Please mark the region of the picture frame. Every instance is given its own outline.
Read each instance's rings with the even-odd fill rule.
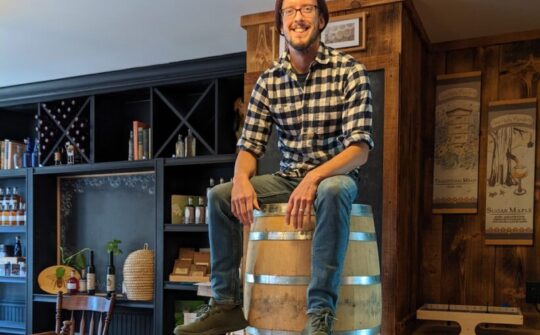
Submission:
[[[358,13],[347,15],[331,17],[328,24],[321,34],[321,41],[328,46],[337,49],[345,49],[345,51],[366,50],[366,20],[367,12],[362,13]]]

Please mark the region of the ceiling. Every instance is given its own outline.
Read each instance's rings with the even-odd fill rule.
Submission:
[[[108,71],[144,66],[245,51],[245,33],[239,24],[240,16],[273,9],[274,1],[266,0],[95,0],[91,1],[75,0],[0,0],[0,87]],[[519,31],[540,30],[540,0],[412,0],[422,21],[431,43],[494,35]]]

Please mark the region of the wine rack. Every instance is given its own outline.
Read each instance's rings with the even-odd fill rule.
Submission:
[[[70,145],[73,146],[75,163],[90,163],[91,161],[89,157],[91,140],[90,135],[89,126],[91,111],[91,103],[92,97],[77,97],[73,98],[58,100],[39,104],[38,112],[35,116],[36,122],[36,137],[39,142],[39,162],[42,166],[55,164],[55,151],[60,153],[60,161],[56,163],[67,164],[67,153]]]

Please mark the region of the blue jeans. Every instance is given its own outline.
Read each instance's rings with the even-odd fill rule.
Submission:
[[[312,262],[311,267],[312,277],[307,291],[308,313],[323,308],[331,308],[335,313],[344,260],[349,238],[349,219],[352,205],[357,193],[357,185],[349,175],[339,175],[324,179],[318,186],[314,207],[316,214],[316,222],[312,245]],[[239,268],[242,255],[242,226],[232,213],[230,204],[232,183],[223,183],[212,188],[208,196],[208,212],[209,234],[211,253],[211,283],[214,299],[217,303],[238,305],[242,303],[239,273]],[[275,203],[287,203],[292,192],[300,182],[302,178],[285,178],[274,175],[263,175],[254,177],[250,180],[256,192],[260,205]]]

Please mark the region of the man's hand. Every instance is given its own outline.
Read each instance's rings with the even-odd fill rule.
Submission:
[[[249,225],[253,223],[253,208],[260,209],[258,203],[256,193],[251,183],[248,178],[235,178],[233,181],[233,185],[231,193],[231,210],[234,216],[244,225]]]
[[[286,217],[286,224],[288,225],[292,223],[295,229],[302,228],[304,224],[310,225],[311,221],[311,214],[313,202],[314,202],[318,185],[321,179],[320,178],[308,173],[302,181],[298,185],[292,193],[289,199]]]

